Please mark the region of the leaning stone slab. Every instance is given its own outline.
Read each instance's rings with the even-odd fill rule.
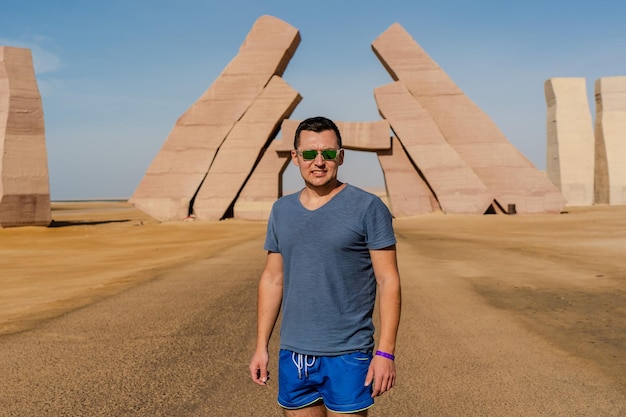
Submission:
[[[390,210],[394,217],[404,217],[430,213],[441,209],[435,197],[424,180],[419,174],[397,137],[392,137],[392,148],[388,150],[377,151],[377,156],[382,169]]]
[[[293,139],[274,139],[271,143],[262,156],[245,185],[235,203],[233,217],[237,219],[250,220],[268,220],[273,203],[282,195],[282,176],[290,161],[290,150],[292,146],[288,146],[283,142],[293,143]]]
[[[300,40],[298,30],[279,19],[269,16],[262,16],[255,23],[236,56],[204,94],[181,116],[129,201],[147,214],[159,220],[181,220],[190,214],[192,199],[196,194],[220,146],[236,123],[240,120],[274,75],[282,75]]]
[[[446,140],[431,117],[400,81],[374,89],[374,93],[379,112],[389,123],[415,167],[422,174],[435,196],[443,212],[452,213],[484,214],[490,208],[494,198],[493,194]]]
[[[567,202],[559,190],[526,158],[510,144],[504,135],[487,115],[463,93],[447,75],[425,52],[399,24],[393,24],[372,43],[373,50],[393,79],[402,81],[411,93],[431,116],[446,139],[495,196],[497,202],[503,210],[515,209],[518,213],[560,212]]]
[[[42,104],[34,71],[31,53],[29,49],[1,46],[0,51],[0,227],[31,226],[48,226],[51,222],[51,211],[48,168],[45,138],[45,128]]]
[[[617,77],[604,77],[596,80],[595,85],[596,106],[595,135],[595,202],[600,204],[621,205],[626,205],[626,75]]]
[[[219,220],[225,217],[233,217],[228,212],[260,157],[266,144],[274,138],[282,121],[291,114],[301,99],[300,94],[279,77],[275,76],[228,135],[226,139],[219,149],[206,177],[203,182],[193,203],[193,212],[198,220]]]
[[[342,145],[344,149],[363,151],[370,151],[387,150],[391,148],[390,130],[389,123],[384,120],[369,122],[335,122],[342,136]],[[293,140],[297,128],[301,121],[297,120],[286,119],[282,124],[281,131],[282,137],[286,141],[282,144],[290,150],[293,149]]]
[[[582,78],[551,78],[545,82],[544,87],[547,106],[547,145],[546,174],[548,178],[563,194],[569,206],[591,206],[594,202],[594,139],[593,124],[586,89],[586,80]]]

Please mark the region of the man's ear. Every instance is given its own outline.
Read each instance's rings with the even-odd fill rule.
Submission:
[[[341,149],[337,160],[337,165],[339,166],[343,164],[344,160],[344,151],[345,150]]]
[[[297,151],[295,150],[291,150],[291,155],[292,163],[297,166],[299,166],[299,161],[297,157]]]

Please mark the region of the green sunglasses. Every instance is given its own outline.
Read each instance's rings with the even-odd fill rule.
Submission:
[[[301,150],[303,151],[296,150],[297,153],[302,156],[303,160],[314,160],[317,156],[319,152],[324,160],[334,160],[338,156],[339,150],[333,149],[325,149],[320,151],[316,150]]]

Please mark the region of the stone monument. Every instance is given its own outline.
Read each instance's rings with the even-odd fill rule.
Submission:
[[[595,85],[596,110],[595,133],[595,201],[600,204],[621,205],[626,204],[626,165],[624,161],[626,157],[626,75],[617,77],[604,77],[596,80]]]
[[[263,15],[255,23],[240,48],[239,52],[204,94],[179,118],[164,144],[148,169],[142,180],[129,200],[134,205],[154,218],[161,220],[181,220],[193,213],[192,202],[209,171],[212,163],[225,139],[254,103],[274,76],[281,76],[300,42],[299,31],[278,18]]]
[[[377,157],[382,168],[390,211],[394,217],[404,217],[440,211],[441,207],[434,194],[406,152],[398,138],[392,137],[392,147],[388,150],[377,151]]]
[[[290,161],[290,147],[285,142],[293,143],[291,139],[274,139],[264,151],[261,158],[246,182],[241,192],[235,202],[234,208],[233,217],[238,219],[253,220],[268,220],[273,203],[282,195],[282,176]]]
[[[275,75],[270,81],[268,85],[250,107],[241,120],[237,122],[219,149],[199,190],[193,205],[193,211],[197,218],[203,220],[218,220],[228,217],[233,217],[229,211],[250,174],[253,170],[263,150],[275,136],[282,120],[289,116],[301,100],[301,96],[279,77]]]
[[[51,222],[51,207],[43,109],[35,75],[30,49],[1,46],[0,51],[0,227],[27,226],[48,226]]]
[[[545,82],[544,87],[547,106],[547,135],[546,174],[548,179],[560,189],[566,199],[569,206],[591,206],[594,202],[594,136],[592,120],[586,90],[586,83],[584,78],[551,78]]]
[[[422,174],[444,213],[485,214],[491,206],[495,197],[473,171],[446,140],[433,120],[402,83],[397,82],[375,89],[375,97],[380,113],[390,124],[406,152],[415,165],[415,169]]]
[[[397,23],[392,25],[372,43],[372,49],[389,73],[393,80],[402,82],[425,110],[429,113],[446,140],[493,194],[497,204],[504,212],[531,213],[559,213],[565,205],[565,199],[558,189],[525,157],[511,145],[503,134],[488,116],[462,92],[462,91],[402,27]]]
[[[400,26],[395,24],[373,42],[372,48],[396,83],[375,89],[375,99],[383,120],[372,122],[336,122],[342,134],[344,149],[376,152],[384,176],[388,202],[394,216],[407,216],[441,210],[447,213],[515,213],[560,212],[566,201],[557,188],[510,144],[489,118],[477,107],[463,93]],[[287,119],[302,98],[281,77],[300,40],[299,31],[278,19],[265,15],[257,20],[237,55],[207,91],[179,119],[130,200],[137,207],[159,220],[182,220],[192,215],[201,220],[216,220],[231,217],[242,219],[266,220],[274,201],[282,195],[281,177],[290,159],[294,133],[300,121]],[[275,139],[280,129],[281,139]]]

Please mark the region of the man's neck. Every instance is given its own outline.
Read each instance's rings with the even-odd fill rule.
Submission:
[[[300,196],[301,203],[308,209],[315,209],[321,207],[329,201],[340,191],[345,187],[345,184],[337,180],[322,187],[315,187],[307,184]]]

